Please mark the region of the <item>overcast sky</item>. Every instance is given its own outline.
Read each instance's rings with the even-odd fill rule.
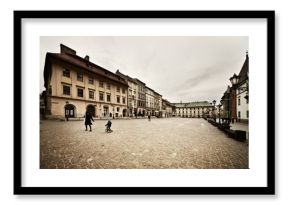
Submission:
[[[206,100],[210,102],[215,99],[219,101],[227,87],[230,83],[229,79],[234,73],[238,74],[242,67],[248,48],[248,37],[180,37],[153,37],[149,36],[143,37],[131,37],[40,37],[40,91],[44,90],[43,83],[43,72],[46,52],[59,53],[61,43],[75,50],[79,56],[83,57],[86,55],[90,55],[90,61],[107,69],[115,73],[118,68],[121,72],[130,76],[141,80],[149,87],[160,93],[163,97],[171,102],[181,102],[201,101]]]

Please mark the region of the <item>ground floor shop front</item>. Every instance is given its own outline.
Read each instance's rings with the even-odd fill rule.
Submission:
[[[109,118],[109,117],[113,118],[126,117],[128,116],[128,112],[127,105],[121,105],[109,103],[101,102],[95,102],[75,100],[69,99],[71,100],[55,98],[50,98],[52,99],[49,99],[47,107],[46,118],[79,118],[84,116],[86,112],[89,112],[93,117],[98,118]]]

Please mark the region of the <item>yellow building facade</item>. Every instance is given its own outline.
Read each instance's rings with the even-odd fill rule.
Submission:
[[[128,115],[128,84],[123,78],[89,61],[89,57],[82,58],[76,55],[76,52],[72,49],[61,44],[61,53],[47,53],[45,62],[44,77],[46,92],[46,97],[45,101],[46,107],[46,116],[53,118],[76,118],[83,117],[86,111],[90,112],[93,117],[98,118],[113,118],[124,117]]]

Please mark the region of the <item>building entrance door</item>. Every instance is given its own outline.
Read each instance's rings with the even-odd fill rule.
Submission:
[[[108,116],[108,107],[106,106],[104,106],[104,117]]]
[[[65,107],[65,115],[66,119],[68,117],[74,117],[75,115],[75,107],[73,105],[69,104],[68,103]]]
[[[123,109],[123,117],[125,117],[127,112],[127,109]]]
[[[95,117],[95,106],[91,105],[88,105],[87,108],[87,112],[89,112],[92,117]]]

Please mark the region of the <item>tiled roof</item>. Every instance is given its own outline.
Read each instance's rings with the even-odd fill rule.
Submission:
[[[46,57],[46,61],[50,58],[54,58],[73,65],[88,71],[92,72],[96,74],[112,80],[122,84],[128,86],[127,82],[122,78],[114,73],[104,68],[86,60],[76,55],[75,55],[68,53],[47,53]]]
[[[178,108],[182,108],[186,107],[190,108],[191,107],[210,107],[214,106],[207,101],[195,101],[197,102],[182,103],[172,103]]]
[[[136,78],[133,78],[120,72],[119,69],[116,71],[116,74],[124,78],[125,79],[126,79],[137,84],[138,82],[138,81],[145,85],[145,87],[151,90],[156,94],[160,96],[163,96],[157,92],[153,89],[147,86],[146,85],[145,83]]]
[[[134,78],[137,82],[143,84],[145,87],[146,84],[137,78]]]
[[[137,81],[131,77],[120,72],[119,69],[116,71],[116,74],[124,78],[125,79],[134,83],[137,84]]]
[[[248,78],[249,62],[249,58],[247,53],[246,58],[246,59],[239,74],[239,84],[241,84],[245,82]]]

